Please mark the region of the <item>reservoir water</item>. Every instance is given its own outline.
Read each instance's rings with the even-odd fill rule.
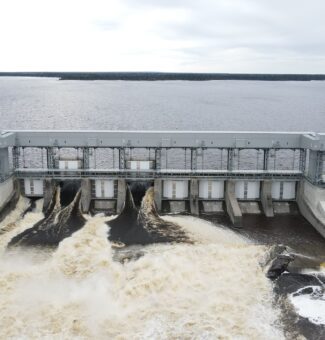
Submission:
[[[226,216],[196,218],[189,216],[163,216],[166,220],[178,224],[190,239],[192,243],[170,243],[120,248],[108,239],[109,227],[105,222],[113,217],[85,215],[86,225],[54,249],[35,248],[6,250],[6,246],[12,238],[42,219],[42,201],[38,201],[35,208],[23,216],[29,205],[29,199],[21,198],[15,210],[0,223],[0,338],[27,339],[263,339],[321,339],[325,337],[324,315],[325,311],[324,284],[313,288],[313,294],[278,299],[274,292],[274,283],[267,278],[261,262],[272,246],[281,243],[303,256],[325,263],[325,240],[299,215],[283,216],[267,219],[262,216],[244,216],[242,230],[233,230]],[[175,82],[62,81],[52,78],[0,78],[0,113],[1,129],[67,129],[152,130],[210,130],[325,131],[325,82],[264,82],[242,81]],[[142,252],[138,259],[123,257],[123,251]],[[307,267],[303,269],[315,275],[324,274],[324,267],[315,271]]]

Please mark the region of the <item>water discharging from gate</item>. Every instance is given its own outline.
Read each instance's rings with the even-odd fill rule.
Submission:
[[[70,237],[62,241],[56,250],[34,248],[27,250],[14,249],[5,254],[4,249],[10,239],[42,218],[41,204],[32,212],[27,213],[23,219],[19,219],[20,213],[27,205],[27,200],[22,200],[15,211],[4,222],[12,226],[0,236],[1,257],[0,262],[0,333],[2,338],[16,337],[39,338],[47,337],[69,339],[73,337],[86,338],[159,338],[232,338],[259,339],[263,338],[278,339],[283,335],[276,323],[278,311],[272,307],[272,295],[271,284],[265,277],[258,263],[259,258],[265,251],[264,247],[254,245],[230,231],[193,217],[165,217],[170,221],[179,224],[195,242],[194,244],[156,244],[143,247],[131,247],[129,251],[136,252],[141,248],[143,255],[136,260],[118,261],[112,257],[116,251],[107,238],[108,227],[105,223],[108,218],[103,216],[87,217],[86,225]]]

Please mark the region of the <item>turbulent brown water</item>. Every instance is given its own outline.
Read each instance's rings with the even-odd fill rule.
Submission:
[[[27,213],[23,219],[19,219],[20,212],[28,203],[23,200],[5,222],[14,224],[0,238],[2,254],[0,260],[0,338],[28,338],[69,339],[73,338],[88,339],[92,338],[147,339],[193,338],[208,339],[283,339],[279,318],[279,310],[272,305],[272,287],[259,264],[259,260],[265,252],[265,247],[256,245],[227,229],[193,217],[164,217],[169,221],[179,224],[194,242],[193,244],[156,244],[141,248],[144,255],[135,261],[125,261],[121,263],[113,259],[115,250],[107,237],[108,227],[105,223],[108,218],[103,216],[87,217],[87,223],[82,229],[60,243],[56,250],[37,249],[4,251],[6,243],[15,235],[34,224],[43,217],[39,205],[35,211]],[[1,229],[6,228],[2,222]]]

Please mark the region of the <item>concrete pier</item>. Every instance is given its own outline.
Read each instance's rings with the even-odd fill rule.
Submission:
[[[301,214],[308,220],[321,235],[325,238],[325,188],[319,188],[305,180],[300,182],[298,186],[297,201]]]
[[[234,225],[239,226],[241,222],[242,217],[242,213],[237,200],[235,192],[235,181],[231,180],[230,180],[226,182],[225,198],[226,208],[226,209],[231,221]]]
[[[199,181],[196,179],[191,179],[190,184],[190,211],[192,215],[198,216],[199,214],[199,203],[198,199],[199,195]]]
[[[160,179],[155,179],[154,182],[154,198],[155,202],[158,212],[161,212],[162,208],[162,180]]]
[[[83,213],[88,213],[90,208],[91,198],[91,183],[90,179],[82,179],[81,182],[81,209]]]
[[[116,211],[118,215],[121,211],[122,211],[125,199],[126,191],[126,181],[123,179],[118,179],[117,192],[117,198]]]
[[[4,219],[7,214],[11,212],[15,207],[20,195],[19,184],[18,180],[14,180],[10,178],[5,181],[6,182],[0,183],[0,222]]]
[[[265,216],[268,217],[274,217],[274,213],[272,197],[272,181],[268,180],[262,182],[261,191],[261,201]]]

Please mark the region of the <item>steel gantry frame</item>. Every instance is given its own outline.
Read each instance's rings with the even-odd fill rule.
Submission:
[[[265,178],[301,178],[305,175],[308,180],[319,184],[324,182],[324,173],[325,135],[306,132],[207,132],[189,131],[183,132],[167,131],[34,131],[14,131],[0,132],[0,148],[11,148],[14,174],[18,177],[50,176],[63,178],[68,177],[88,177],[105,176],[138,178],[136,176],[153,178],[164,177],[183,177],[244,178],[248,177]],[[150,159],[150,150],[154,150],[156,167],[154,171],[138,171],[134,173],[126,170],[126,150],[141,149],[148,149]],[[270,151],[282,149],[300,150],[299,170],[285,171],[278,170],[270,171],[269,166]],[[83,156],[83,169],[79,171],[57,171],[55,161],[56,150],[62,148],[74,148],[81,151]],[[99,148],[113,149],[113,163],[115,163],[115,150],[118,149],[118,171],[113,173],[105,169],[104,173],[90,167],[90,149],[95,150]],[[21,169],[19,160],[21,156],[20,150],[28,147],[46,149],[47,161],[47,169]],[[263,150],[263,170],[258,169],[259,165],[258,154],[256,168],[252,171],[245,171],[235,170],[234,159],[238,161],[238,169],[240,163],[239,152],[245,149]],[[162,161],[162,151],[165,150],[167,163],[167,150],[176,149],[185,149],[185,172],[178,169],[163,170]],[[205,160],[204,155],[207,149],[221,149],[221,168],[223,164],[223,150],[227,151],[227,170],[218,169],[205,170],[204,165]],[[315,162],[313,172],[305,171],[307,149],[317,155]],[[191,169],[186,170],[186,155],[188,149],[191,153]],[[202,171],[198,171],[198,156],[202,162]],[[2,173],[0,178],[4,178],[6,174]],[[94,157],[96,161],[96,151]],[[127,157],[131,159],[131,154]]]

